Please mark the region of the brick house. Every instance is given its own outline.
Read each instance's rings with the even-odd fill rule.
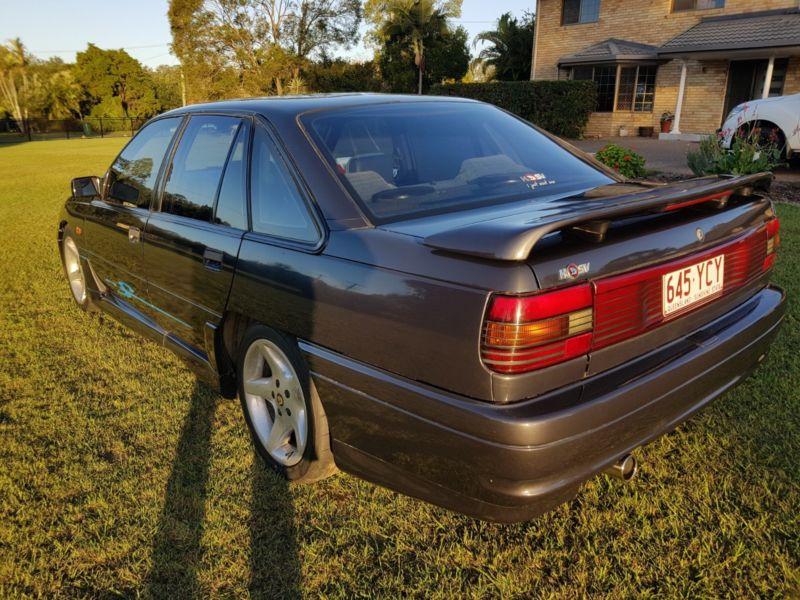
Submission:
[[[635,136],[639,127],[653,127],[659,132],[661,115],[671,111],[675,116],[670,137],[693,138],[716,131],[732,106],[752,99],[800,92],[800,8],[797,0],[537,0],[537,23],[531,79],[592,79],[598,84],[598,109],[590,116],[586,136],[617,136],[622,126]]]

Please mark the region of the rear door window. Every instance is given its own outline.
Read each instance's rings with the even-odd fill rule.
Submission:
[[[198,115],[191,118],[182,135],[167,175],[162,204],[162,211],[203,221],[211,221],[214,203],[231,146],[240,124],[240,119],[226,116]]]
[[[143,127],[121,152],[110,168],[107,177],[107,200],[131,207],[148,208],[153,194],[153,189],[167,149],[181,121],[181,117],[171,117],[154,121]]]
[[[243,230],[247,229],[246,188],[246,154],[247,140],[249,133],[249,126],[247,122],[243,122],[238,133],[226,165],[216,205],[214,222],[223,225]]]
[[[253,145],[251,163],[251,214],[253,231],[286,239],[309,243],[317,242],[320,235],[297,183],[270,136],[263,127],[256,127],[253,138]]]

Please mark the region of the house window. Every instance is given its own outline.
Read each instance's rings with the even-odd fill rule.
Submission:
[[[725,4],[725,0],[674,0],[673,7],[673,12],[691,10],[700,10],[707,9],[724,8]]]
[[[562,25],[597,22],[599,18],[600,4],[600,0],[564,0],[562,12]]]
[[[613,65],[584,66],[572,68],[572,80],[589,80],[594,81],[597,85],[598,94],[595,112],[612,112],[614,107],[614,100],[616,84],[616,77],[617,67]]]
[[[620,79],[616,109],[619,111],[652,112],[654,101],[657,66],[632,66],[620,68]]]

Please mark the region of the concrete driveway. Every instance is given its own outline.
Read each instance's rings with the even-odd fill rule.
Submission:
[[[662,141],[655,138],[625,137],[578,140],[570,140],[571,143],[585,151],[594,153],[610,143],[614,143],[631,149],[645,157],[647,169],[667,173],[672,173],[691,176],[692,174],[686,163],[686,156],[688,151],[697,149],[699,144],[695,142],[673,141]],[[796,164],[790,169],[781,169],[775,172],[777,181],[800,183],[800,171]]]

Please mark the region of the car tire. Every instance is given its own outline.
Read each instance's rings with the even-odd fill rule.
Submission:
[[[239,396],[245,418],[255,449],[268,467],[294,483],[310,483],[326,478],[337,471],[331,451],[327,419],[315,387],[295,340],[260,324],[255,324],[246,331],[239,345],[236,362]]]
[[[87,311],[91,308],[92,303],[90,297],[86,275],[82,265],[79,252],[76,243],[67,229],[63,235],[60,246],[63,270],[69,285],[71,294],[73,299],[80,309]]]

